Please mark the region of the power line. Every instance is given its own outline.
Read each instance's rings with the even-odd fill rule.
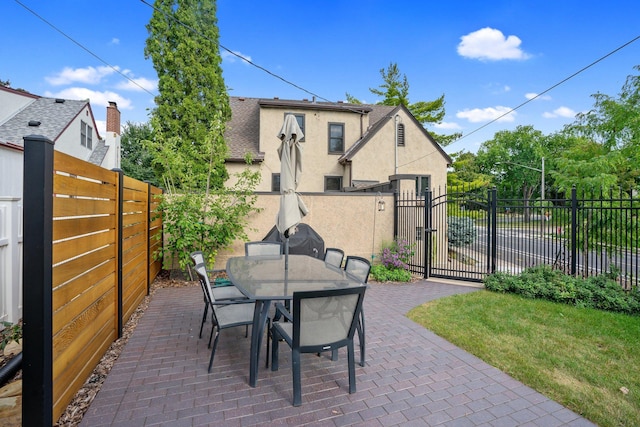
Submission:
[[[569,80],[598,63],[622,49],[634,42],[640,39],[640,35],[627,42],[603,56],[557,83],[540,93],[515,107],[476,129],[462,136],[453,143],[457,142],[477,132],[511,113],[557,87]]]
[[[333,102],[298,85],[271,71],[238,54],[230,49],[217,42],[218,46],[227,52],[237,57],[243,61],[278,79],[291,86],[317,98],[332,103]],[[145,0],[139,0],[143,3],[158,12],[163,14],[189,30],[200,37],[213,43],[215,42],[201,33],[197,30],[181,21],[175,17],[155,7],[154,5],[150,4]]]
[[[152,96],[155,97],[156,95],[145,88],[138,83],[134,80],[122,72],[116,67],[112,65],[105,60],[100,57],[92,51],[77,41],[40,15],[30,8],[22,3],[18,0],[13,0],[18,4],[55,30],[62,35],[88,53],[95,58],[138,87]]]
[[[540,93],[515,107],[505,113],[470,132],[462,136],[452,143],[452,145],[486,127],[525,105],[550,91],[578,75],[579,74],[610,56],[636,41],[640,39],[640,35],[636,37],[613,50],[574,73]],[[400,167],[409,165],[425,158],[437,152],[439,150],[433,150],[425,155],[404,164],[397,166]]]

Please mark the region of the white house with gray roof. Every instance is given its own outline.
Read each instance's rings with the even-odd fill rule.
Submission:
[[[105,138],[100,138],[89,100],[73,100],[43,97],[20,90],[0,86],[0,321],[16,322],[22,317],[21,270],[23,166],[24,137],[28,135],[42,135],[53,141],[56,150],[109,169],[120,167],[120,114],[114,101],[107,106],[107,130]]]

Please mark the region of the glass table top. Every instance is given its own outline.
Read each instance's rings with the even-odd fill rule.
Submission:
[[[285,269],[285,255],[280,256],[240,257],[230,258],[227,263],[227,274],[234,285],[250,298],[257,299],[292,299],[293,292],[300,291],[332,289],[339,287],[350,287],[364,285],[359,280],[340,269],[327,264],[322,260],[305,255],[288,255],[288,269]]]

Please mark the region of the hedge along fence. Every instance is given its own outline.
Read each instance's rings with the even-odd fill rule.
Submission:
[[[82,386],[112,342],[121,336],[123,325],[148,292],[149,286],[162,266],[151,256],[162,230],[160,219],[152,219],[153,195],[161,193],[159,189],[125,176],[120,171],[110,171],[54,150],[52,141],[40,136],[29,136],[24,138],[24,242],[23,293],[24,297],[23,396],[23,425],[51,425],[63,412],[77,391]]]

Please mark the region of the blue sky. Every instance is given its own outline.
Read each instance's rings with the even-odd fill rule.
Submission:
[[[410,102],[433,100],[444,93],[447,113],[443,123],[434,129],[437,133],[463,132],[463,138],[444,149],[449,153],[464,150],[475,152],[483,141],[493,138],[494,132],[528,124],[548,134],[572,122],[575,114],[593,107],[592,94],[599,92],[616,97],[629,74],[635,74],[633,67],[640,64],[640,39],[634,42],[505,117],[479,130],[486,123],[551,87],[640,35],[640,2],[633,0],[478,1],[338,1],[266,1],[218,0],[220,44],[307,91],[301,90],[223,51],[223,76],[232,96],[292,99],[312,98],[311,93],[330,101],[344,100],[346,92],[367,103],[379,101],[369,90],[382,84],[380,70],[393,62],[408,77]],[[125,121],[146,121],[158,80],[150,60],[145,60],[143,51],[152,9],[141,0],[81,1],[4,0],[0,8],[0,25],[3,41],[0,45],[0,79],[38,95],[90,100],[101,129],[108,101],[116,101]],[[66,37],[42,20],[58,28]]]

